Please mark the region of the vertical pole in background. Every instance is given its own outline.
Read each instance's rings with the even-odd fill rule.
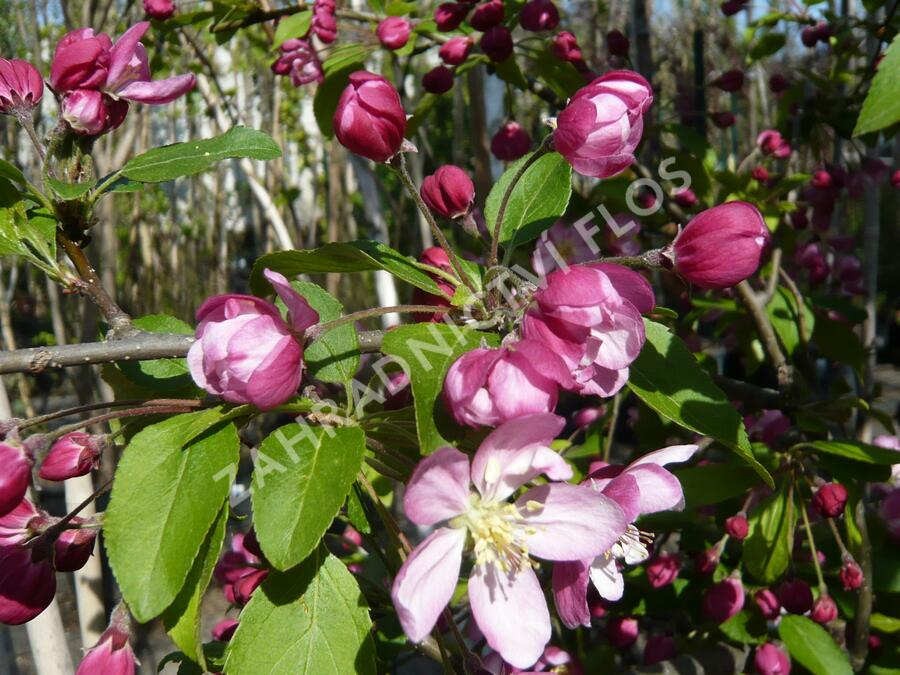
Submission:
[[[702,30],[696,28],[693,35],[693,58],[694,80],[694,128],[702,137],[706,139],[706,113],[707,107],[706,100],[704,46],[704,34]]]

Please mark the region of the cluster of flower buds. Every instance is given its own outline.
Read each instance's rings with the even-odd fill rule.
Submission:
[[[271,67],[272,72],[277,75],[289,75],[294,86],[299,87],[313,82],[321,83],[324,79],[321,62],[315,49],[308,39],[292,38],[281,44],[279,48],[281,54]]]
[[[820,42],[827,45],[831,36],[831,27],[827,22],[821,21],[812,26],[807,26],[802,29],[801,34],[801,40],[804,45],[809,48],[814,48]]]

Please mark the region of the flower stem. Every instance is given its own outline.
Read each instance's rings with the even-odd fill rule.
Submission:
[[[819,586],[820,594],[827,595],[827,586],[825,583],[818,557],[818,551],[814,539],[808,517],[807,510],[801,502],[800,509],[804,526],[811,552],[811,555]]]
[[[315,325],[306,331],[305,338],[313,339],[335,328],[347,323],[392,313],[420,313],[431,314],[448,312],[453,308],[428,305],[400,305],[363,310],[342,316],[331,321]]]
[[[29,112],[16,115],[17,119],[25,130],[35,149],[41,161],[43,162],[46,155],[44,147],[35,130],[32,116],[30,110]]]
[[[200,406],[201,402],[196,399],[153,399],[149,400],[128,400],[93,403],[60,410],[24,420],[17,427],[21,429],[45,423],[58,418],[72,416],[80,413],[103,409],[133,406],[170,406],[175,405]]]
[[[515,173],[502,198],[497,214],[491,241],[491,250],[487,266],[489,268],[495,266],[498,260],[499,239],[504,217],[514,188],[531,166],[544,155],[552,150],[553,134],[546,136],[539,147],[526,159]]]

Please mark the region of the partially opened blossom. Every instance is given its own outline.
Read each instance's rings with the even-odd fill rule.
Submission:
[[[533,487],[513,501],[509,501],[519,488],[543,473],[553,482],[569,479],[573,470],[549,445],[565,424],[561,418],[548,414],[521,417],[498,428],[486,437],[472,460],[454,448],[444,447],[420,462],[408,484],[403,503],[406,516],[417,525],[432,526],[443,523],[415,549],[400,569],[392,587],[392,598],[405,634],[414,642],[421,642],[431,631],[456,588],[466,543],[471,542],[475,563],[468,581],[468,595],[473,617],[489,646],[515,667],[527,668],[540,658],[551,635],[550,615],[531,559],[576,560],[593,557],[611,546],[625,530],[625,515],[613,500],[587,487],[555,482]]]
[[[642,276],[621,266],[609,264],[595,264],[556,270],[547,277],[547,286],[534,294],[535,306],[528,310],[523,323],[523,333],[526,338],[540,342],[565,362],[574,379],[573,389],[579,393],[612,396],[627,382],[629,366],[639,354],[645,340],[644,326],[641,314],[652,310],[655,303],[651,287]]]
[[[29,62],[17,59],[9,60],[0,58],[0,114],[30,115],[33,108],[38,105],[43,95],[44,84],[40,74],[36,67]]]
[[[281,274],[266,269],[265,274],[288,309],[288,321],[284,320],[274,304],[253,296],[239,295],[223,295],[212,297],[202,304],[197,313],[196,341],[188,351],[188,365],[194,381],[205,390],[232,403],[251,403],[264,410],[272,408],[282,403],[295,393],[299,385],[303,366],[303,334],[306,329],[318,322],[318,315],[303,297],[296,292]]]
[[[539,276],[544,277],[557,268],[588,261],[597,257],[578,229],[562,220],[558,220],[552,227],[542,233],[536,244],[532,257],[532,267]]]
[[[816,512],[823,517],[828,518],[837,518],[843,514],[848,497],[847,489],[839,483],[833,482],[825,484],[818,488],[813,497],[811,503]]]
[[[787,655],[780,649],[771,643],[766,643],[756,648],[754,659],[754,667],[757,675],[787,675],[791,672],[790,661]]]
[[[697,445],[669,446],[644,455],[627,466],[603,465],[593,470],[585,481],[591,488],[615,501],[621,508],[629,525],[627,530],[614,545],[595,558],[554,564],[553,589],[558,613],[566,627],[590,626],[590,613],[586,599],[589,580],[604,599],[615,601],[620,599],[624,591],[624,580],[618,565],[619,559],[629,565],[647,560],[648,550],[639,530],[631,524],[641,515],[667,510],[681,510],[684,505],[683,491],[679,480],[663,466],[668,464],[686,462],[699,450]]]
[[[764,154],[774,157],[778,159],[783,159],[789,156],[791,152],[791,148],[789,144],[778,131],[769,129],[760,133],[757,139],[757,144]]]
[[[281,55],[271,66],[272,71],[278,75],[290,75],[292,84],[297,87],[314,82],[321,83],[324,79],[321,62],[316,51],[308,40],[302,39],[289,39],[280,46]]]
[[[0,474],[0,516],[8,513],[19,506],[25,496],[31,481],[31,472],[32,460],[24,446],[18,443],[4,440],[0,445],[0,466],[2,470]]]
[[[350,74],[349,83],[340,97],[333,119],[335,135],[340,143],[354,153],[378,162],[386,162],[401,149],[406,129],[406,115],[396,89],[384,77],[362,70]]]
[[[87,474],[99,466],[99,462],[106,440],[105,436],[93,435],[83,432],[77,431],[65,435],[55,442],[41,465],[39,472],[40,477],[46,480],[60,481]]]
[[[0,624],[18,625],[28,622],[45,610],[56,594],[56,576],[52,563],[49,549],[45,546],[30,548],[25,546],[50,520],[46,513],[39,511],[28,499],[22,499],[18,505],[0,518]]]
[[[96,645],[87,651],[77,670],[75,675],[134,675],[136,671],[137,660],[129,642],[130,632],[130,621],[127,610],[121,605],[114,610],[109,626]]]

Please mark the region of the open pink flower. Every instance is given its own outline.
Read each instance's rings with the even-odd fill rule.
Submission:
[[[585,483],[597,491],[615,501],[622,510],[629,524],[626,532],[611,547],[595,558],[556,563],[553,572],[553,587],[557,610],[564,624],[572,628],[578,625],[590,626],[590,611],[586,600],[589,579],[603,598],[614,601],[620,599],[624,591],[624,581],[618,566],[619,559],[627,564],[637,564],[647,559],[648,551],[638,529],[631,524],[641,515],[667,510],[681,510],[684,505],[681,483],[664,465],[688,461],[699,448],[695,445],[669,446],[640,457],[626,467],[609,465],[594,468]]]
[[[523,334],[528,339],[538,341],[565,361],[575,381],[574,390],[584,394],[611,396],[621,389],[628,377],[628,367],[638,355],[646,339],[641,313],[651,311],[655,302],[652,289],[646,280],[637,273],[617,265],[598,264],[558,270],[547,276],[547,287],[535,293],[536,306],[527,312],[523,325]]]
[[[415,643],[427,637],[456,588],[467,538],[471,537],[476,562],[468,581],[468,595],[474,619],[490,646],[512,665],[524,669],[539,659],[551,635],[550,616],[530,556],[551,560],[581,560],[607,550],[625,530],[625,515],[613,500],[587,487],[556,482],[533,487],[512,503],[509,499],[519,487],[542,474],[555,481],[571,478],[572,469],[549,445],[565,424],[561,418],[548,413],[523,417],[497,428],[485,438],[472,460],[454,448],[444,447],[419,463],[404,494],[404,511],[410,520],[425,527],[445,522],[416,548],[398,572],[391,594],[405,633]]]

